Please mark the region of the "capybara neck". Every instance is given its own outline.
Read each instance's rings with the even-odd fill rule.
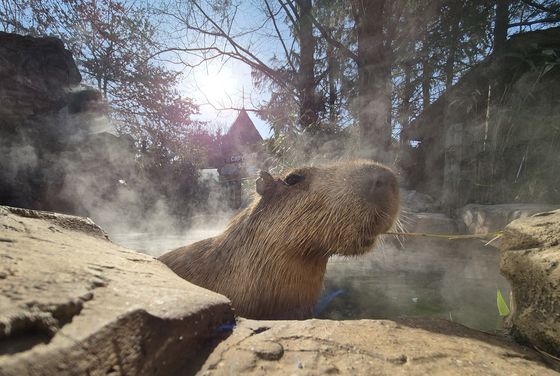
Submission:
[[[377,236],[391,228],[397,215],[399,205],[398,188],[395,176],[388,168],[371,161],[352,161],[324,167],[307,167],[294,170],[282,178],[275,178],[263,171],[256,185],[258,196],[252,205],[236,216],[223,234],[164,254],[159,258],[180,276],[198,285],[223,294],[231,300],[237,314],[244,317],[262,319],[299,319],[311,317],[321,290],[328,257],[335,255],[357,255],[365,253],[374,246]]]

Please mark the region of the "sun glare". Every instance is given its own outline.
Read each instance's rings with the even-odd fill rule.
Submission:
[[[200,92],[201,99],[217,107],[235,107],[240,105],[242,101],[242,89],[239,81],[235,78],[230,70],[224,68],[216,72],[205,72],[198,75],[197,80],[198,88]]]

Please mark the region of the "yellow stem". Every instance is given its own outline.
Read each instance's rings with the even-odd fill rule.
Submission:
[[[497,232],[480,234],[438,234],[426,233],[404,232],[386,232],[385,234],[389,235],[406,236],[413,236],[428,237],[441,238],[449,240],[474,239],[485,239],[492,238],[487,244],[495,240],[503,235],[502,231]]]

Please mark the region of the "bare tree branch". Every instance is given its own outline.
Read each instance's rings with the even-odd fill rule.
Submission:
[[[509,28],[521,26],[528,26],[541,23],[553,23],[560,22],[560,17],[549,17],[547,18],[546,18],[535,20],[518,22],[509,24],[508,27]]]
[[[280,41],[284,51],[288,65],[295,71],[297,70],[293,64],[291,54],[288,50],[281,34],[277,25],[276,20],[269,3],[268,0],[264,0],[270,17],[272,21],[277,35]]]
[[[231,45],[235,52],[229,52],[223,51],[224,54],[241,61],[253,68],[260,71],[279,85],[284,88],[289,90],[293,90],[292,85],[286,81],[283,77],[278,74],[278,72],[270,67],[245,47],[241,46],[234,38],[226,33],[202,8],[196,1],[192,1],[192,4],[198,9],[208,22],[210,22],[218,31],[219,37],[223,38]],[[201,29],[200,33],[205,33],[207,32]]]
[[[555,9],[544,6],[543,5],[531,0],[522,0],[522,2],[536,9],[540,10],[544,12],[551,13],[558,13],[558,9]]]

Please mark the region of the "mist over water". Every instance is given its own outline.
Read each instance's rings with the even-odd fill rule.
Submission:
[[[334,299],[319,316],[320,318],[337,319],[393,319],[403,316],[425,316],[446,319],[477,329],[491,331],[501,327],[501,319],[496,308],[496,292],[499,288],[505,296],[509,296],[510,287],[508,281],[499,274],[499,254],[498,250],[477,240],[432,240],[423,238],[405,239],[403,247],[396,241],[389,240],[369,254],[352,258],[333,257],[327,267],[325,286],[325,293],[340,289],[345,291]]]
[[[221,215],[207,216],[202,216],[193,224],[182,229],[176,228],[171,228],[166,231],[111,231],[107,231],[110,239],[115,243],[155,257],[159,257],[168,251],[212,237],[217,236],[226,229],[229,218],[232,215],[225,212]]]

